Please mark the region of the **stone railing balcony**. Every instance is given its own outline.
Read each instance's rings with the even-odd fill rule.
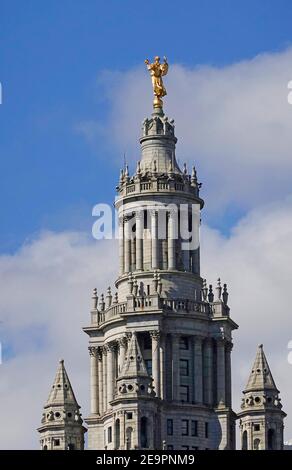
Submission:
[[[203,315],[209,315],[212,313],[212,309],[209,303],[204,302],[200,302],[184,299],[169,299],[160,297],[157,293],[152,295],[138,296],[130,295],[127,297],[127,301],[113,304],[105,310],[101,311],[97,310],[91,310],[91,324],[96,324],[100,325],[113,319],[121,319],[125,314],[138,313],[145,313],[157,310],[167,313],[181,313],[185,314],[188,313],[193,314],[195,313]]]
[[[147,181],[143,181],[129,182],[122,184],[118,188],[118,192],[122,197],[134,194],[138,194],[148,192],[186,192],[195,196],[195,197],[199,197],[199,186],[190,184],[188,180],[183,181],[167,180],[154,179]]]
[[[186,299],[162,299],[162,308],[176,313],[191,313],[210,314],[211,312],[209,303],[203,302],[194,301]]]

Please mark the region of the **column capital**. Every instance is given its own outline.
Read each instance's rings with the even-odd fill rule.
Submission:
[[[125,334],[125,338],[127,342],[129,342],[132,336],[132,332],[128,331],[130,332],[126,332]]]
[[[116,351],[117,347],[117,342],[115,341],[107,343],[106,343],[105,347],[107,351],[107,352],[111,352],[111,353],[115,351]]]
[[[158,330],[152,330],[150,331],[149,332],[149,333],[152,339],[156,341],[160,341],[159,340],[161,337],[162,336],[160,331]]]
[[[141,210],[137,210],[135,213],[136,220],[137,219],[142,220],[144,217],[144,212],[141,208]]]
[[[231,352],[233,348],[233,343],[230,341],[226,341],[225,345],[226,349],[227,352]]]
[[[103,361],[102,360],[103,349],[102,346],[98,346],[100,347],[97,347],[97,356],[99,361]]]
[[[127,344],[128,341],[126,336],[123,336],[119,338],[118,339],[117,341],[119,348],[124,348],[128,345]]]
[[[93,357],[97,357],[98,353],[98,347],[94,346],[89,346],[88,348],[90,356]]]

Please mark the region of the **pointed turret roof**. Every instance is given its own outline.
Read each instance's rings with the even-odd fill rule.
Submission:
[[[59,365],[57,371],[54,382],[51,389],[46,405],[46,407],[63,404],[68,405],[75,405],[78,409],[79,407],[76,399],[67,373],[64,365],[64,361],[63,359],[59,361]]]
[[[266,389],[278,391],[273,378],[263,349],[262,343],[258,348],[255,360],[244,392],[255,390],[268,390]]]
[[[148,373],[146,367],[135,332],[133,332],[130,341],[128,348],[127,357],[126,355],[124,363],[122,366],[120,377],[137,377],[139,376],[148,377]]]

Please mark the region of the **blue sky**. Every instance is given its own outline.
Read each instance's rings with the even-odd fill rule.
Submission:
[[[0,34],[1,44],[0,69],[3,91],[3,103],[0,108],[1,137],[0,142],[0,187],[1,221],[0,242],[1,252],[12,252],[28,238],[43,229],[65,230],[74,228],[90,231],[92,222],[90,214],[92,206],[98,201],[112,201],[118,173],[116,148],[109,148],[101,136],[97,147],[93,147],[75,130],[80,121],[99,118],[108,115],[110,104],[98,83],[98,77],[104,70],[125,71],[139,65],[143,68],[143,60],[156,54],[167,55],[170,61],[189,67],[204,64],[222,67],[244,59],[249,59],[260,53],[278,51],[288,46],[292,40],[291,23],[292,4],[288,1],[184,1],[180,2],[94,1],[11,1],[1,0]],[[238,219],[239,209],[231,206],[219,217],[208,221],[208,209],[205,213],[208,222],[224,231]],[[99,158],[104,152],[107,156],[106,165]],[[121,162],[124,149],[120,148]]]
[[[99,295],[112,285],[117,273],[117,253],[113,241],[95,241],[91,235],[93,206],[99,202],[112,203],[125,151],[132,170],[139,157],[138,139],[142,119],[151,113],[151,84],[143,60],[156,54],[168,56],[170,69],[165,81],[168,94],[165,98],[165,112],[175,119],[179,163],[196,164],[205,205],[202,215],[202,275],[212,284],[219,276],[229,287],[232,318],[241,326],[234,336],[233,371],[234,409],[239,410],[241,393],[250,371],[257,344],[263,343],[288,416],[285,427],[287,439],[292,439],[291,365],[287,360],[287,345],[291,338],[290,292],[292,273],[292,195],[291,188],[292,108],[287,101],[287,84],[292,78],[292,2],[287,0],[221,1],[175,1],[2,0],[0,4],[0,79],[3,89],[3,102],[0,106],[0,338],[3,348],[0,387],[0,412],[4,422],[17,422],[17,426],[0,427],[0,447],[5,448],[34,448],[38,445],[35,430],[60,356],[64,359],[84,416],[88,413],[88,366],[87,339],[80,328],[88,323],[92,288],[96,287]],[[31,390],[38,399],[31,402]]]

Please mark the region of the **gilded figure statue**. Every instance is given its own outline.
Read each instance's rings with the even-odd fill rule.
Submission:
[[[154,107],[162,108],[163,103],[162,99],[167,93],[163,82],[162,77],[166,75],[168,71],[168,64],[167,59],[165,56],[163,63],[160,63],[160,57],[156,55],[152,64],[147,58],[145,61],[146,66],[150,73],[152,82],[154,97]]]

